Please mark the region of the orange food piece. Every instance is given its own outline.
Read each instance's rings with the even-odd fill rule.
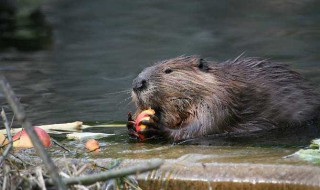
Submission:
[[[99,149],[100,148],[99,143],[97,140],[93,139],[90,139],[86,142],[85,147],[90,151],[95,151]]]
[[[156,112],[152,109],[148,109],[143,111],[137,116],[135,127],[135,128],[137,132],[145,130],[148,127],[145,125],[141,124],[141,121],[148,121],[150,120],[150,116],[148,115],[154,115],[155,113]],[[144,136],[144,135],[139,134],[139,138],[142,139],[146,138]]]
[[[12,139],[13,139],[13,147],[22,148],[29,148],[33,147],[31,140],[25,130],[23,129],[24,130],[20,131],[14,135]],[[34,129],[43,145],[46,147],[49,147],[51,144],[51,140],[49,134],[44,130],[38,127],[34,127]]]

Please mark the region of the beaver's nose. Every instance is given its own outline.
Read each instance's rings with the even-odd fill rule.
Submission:
[[[147,81],[146,79],[141,77],[138,77],[134,79],[132,85],[133,86],[133,90],[138,91],[140,91],[146,88],[147,86]]]

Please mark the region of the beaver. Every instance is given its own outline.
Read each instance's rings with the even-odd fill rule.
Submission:
[[[142,121],[149,127],[145,130],[138,132],[148,137],[162,137],[175,141],[205,136],[213,134],[243,133],[274,128],[306,125],[309,121],[313,121],[318,119],[320,105],[319,96],[299,73],[289,69],[287,65],[261,58],[240,56],[235,59],[220,63],[204,59],[197,56],[182,56],[162,61],[144,69],[133,81],[132,88],[132,98],[137,107],[135,117],[143,110],[150,108],[155,110],[157,114],[151,116],[150,121]],[[128,129],[131,137],[137,136],[133,126],[135,122],[129,114]]]

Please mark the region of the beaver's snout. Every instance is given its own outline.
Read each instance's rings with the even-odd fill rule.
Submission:
[[[141,91],[147,88],[147,80],[144,78],[139,76],[133,80],[132,87],[135,92]]]

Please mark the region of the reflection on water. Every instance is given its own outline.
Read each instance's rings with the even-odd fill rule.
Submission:
[[[319,53],[320,45],[320,2],[316,0],[293,0],[249,1],[230,0],[226,1],[146,1],[119,1],[113,0],[109,1],[99,0],[95,1],[77,0],[53,0],[45,3],[43,10],[53,29],[54,46],[50,49],[36,52],[21,53],[9,50],[0,54],[0,71],[6,75],[24,104],[32,120],[35,124],[62,122],[78,120],[89,121],[106,121],[125,120],[127,111],[135,109],[130,103],[128,90],[130,89],[132,79],[145,67],[156,61],[180,55],[196,54],[220,61],[235,57],[243,52],[250,56],[261,56],[288,63],[300,71],[315,84],[320,81]]]

